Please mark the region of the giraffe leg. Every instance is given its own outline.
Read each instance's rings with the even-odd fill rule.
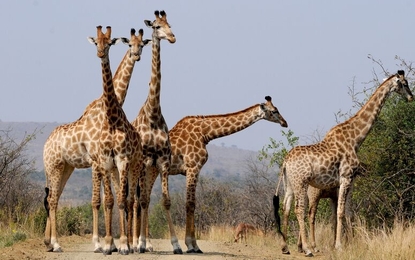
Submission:
[[[343,221],[345,214],[345,209],[346,201],[349,195],[348,195],[351,190],[352,179],[351,178],[341,177],[340,184],[338,201],[337,218],[336,239],[335,245],[335,249],[339,250],[342,248],[341,239]]]
[[[286,237],[288,233],[288,220],[294,195],[290,186],[288,184],[286,187],[286,192],[284,197],[283,206],[283,234],[285,234]],[[283,236],[283,240],[281,245],[282,253],[285,254],[290,254],[287,243],[286,242],[286,238]]]
[[[146,172],[146,181],[147,193],[146,197],[148,200],[147,205],[151,204],[150,203],[151,196],[151,192],[158,175],[158,171],[156,167],[150,167]],[[146,219],[145,223],[148,223],[142,228],[145,228],[145,234],[146,242],[145,251],[147,252],[151,252],[153,251],[153,247],[149,236],[149,215],[148,217],[149,211],[147,211]]]
[[[111,188],[110,178],[106,172],[104,175],[104,208],[105,226],[106,234],[104,240],[103,254],[106,255],[111,255],[113,251],[112,246],[114,243],[112,235],[112,214],[114,202],[114,198],[112,193]],[[122,219],[124,215],[120,215],[120,219]]]
[[[338,200],[338,196],[331,198],[331,203],[332,214],[331,219],[332,227],[331,227],[333,235],[333,242],[332,246],[335,247],[336,234],[337,222],[337,214]]]
[[[99,213],[99,209],[101,205],[100,191],[102,178],[102,176],[93,166],[92,173],[92,198],[91,203],[93,215],[93,228],[92,241],[94,245],[94,252],[97,253],[103,253],[103,250],[101,245],[99,241],[98,226]]]
[[[322,192],[322,190],[313,187],[309,187],[308,193],[309,207],[309,211],[308,215],[310,230],[310,245],[314,252],[319,252],[319,251],[316,246],[315,231],[315,218],[317,211],[317,209]],[[312,195],[309,194],[312,193]],[[311,188],[311,193],[310,191]]]
[[[140,173],[139,182],[139,211],[138,220],[139,226],[138,224],[139,229],[138,229],[140,236],[139,234],[138,245],[138,252],[141,253],[145,253],[146,249],[146,228],[148,224],[147,222],[148,208],[149,199],[147,197],[148,192],[147,191],[147,183],[146,170],[144,167]]]
[[[306,239],[305,216],[305,208],[306,194],[308,185],[306,184],[305,184],[296,195],[295,202],[295,211],[299,225],[301,240],[302,244],[302,248],[306,256],[309,257],[313,256],[313,255],[307,244]]]
[[[196,174],[188,170],[187,174],[187,183],[186,206],[186,232],[185,243],[188,248],[187,253],[203,253],[199,248],[196,242],[195,230],[195,226],[194,215],[196,203],[196,199],[195,195],[196,191],[197,177],[189,177],[192,176],[197,176]]]
[[[118,163],[117,168],[119,169],[120,177],[120,189],[117,195],[117,203],[119,210],[119,217],[120,215],[119,221],[120,225],[119,252],[122,255],[129,255],[128,239],[126,230],[125,211],[128,203],[127,202],[128,183],[128,179],[127,175],[129,167],[125,164],[121,163],[121,167]],[[133,214],[132,212],[129,214]]]
[[[169,196],[168,177],[169,179],[170,163],[169,161],[165,163],[164,163],[161,168],[161,182],[163,198],[163,205],[165,210],[166,216],[168,223],[170,234],[171,243],[173,247],[173,253],[176,254],[183,254],[183,252],[178,241],[175,231],[170,211],[171,201]]]
[[[57,240],[57,236],[56,215],[58,203],[61,194],[66,183],[74,168],[67,165],[61,165],[61,167],[51,170],[52,176],[58,176],[57,180],[50,183],[49,192],[48,197],[45,202],[45,206],[49,211],[45,232],[45,237],[44,241],[47,247],[47,252],[63,252]]]

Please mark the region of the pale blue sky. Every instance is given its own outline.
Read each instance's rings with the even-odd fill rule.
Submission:
[[[335,124],[334,114],[340,109],[347,110],[353,106],[347,92],[354,78],[359,89],[372,78],[372,71],[380,68],[366,57],[369,53],[382,61],[386,69],[394,71],[399,68],[394,57],[398,55],[408,61],[414,61],[415,40],[414,27],[415,1],[245,1],[239,0],[183,1],[96,1],[22,1],[0,1],[0,33],[3,39],[0,50],[1,91],[0,98],[0,121],[71,122],[79,118],[87,105],[102,94],[101,70],[95,47],[86,41],[88,36],[95,36],[97,25],[112,26],[112,37],[129,37],[130,28],[144,28],[145,38],[151,38],[151,31],[143,23],[144,19],[154,20],[154,10],[165,10],[178,42],[174,44],[162,41],[162,91],[161,98],[163,113],[170,128],[185,115],[205,115],[235,112],[264,101],[269,94],[295,134],[303,138],[312,135],[315,130],[326,132]],[[260,121],[244,131],[212,141],[216,144],[236,145],[242,149],[259,150],[269,142],[269,137],[281,140],[281,126],[264,121]],[[135,118],[148,93],[150,74],[151,47],[147,47],[143,52],[141,61],[136,64],[124,108],[130,120]],[[111,65],[114,73],[127,48],[126,44],[118,44],[110,50]]]

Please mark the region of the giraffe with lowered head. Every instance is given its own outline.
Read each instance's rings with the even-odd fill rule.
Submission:
[[[57,241],[56,234],[56,210],[59,198],[67,181],[75,168],[87,168],[92,167],[97,159],[98,148],[96,136],[101,128],[101,121],[96,120],[102,112],[100,110],[103,105],[103,95],[89,104],[84,111],[83,115],[75,122],[59,126],[52,131],[44,146],[43,158],[47,183],[45,189],[47,194],[45,200],[45,205],[48,215],[45,233],[45,243],[49,251],[59,252],[62,250]],[[135,36],[135,30],[131,28],[131,39],[121,38],[122,42],[129,45],[129,48],[118,68],[113,79],[118,101],[122,105],[124,101],[135,62],[140,60],[142,49],[150,40],[143,40],[143,30],[139,29],[139,34]],[[92,239],[95,246],[94,252],[102,252],[103,250],[99,242],[98,233],[98,212],[101,203],[100,196],[100,190],[101,180],[100,176],[93,167],[93,192],[92,196],[93,216],[93,232]],[[116,250],[115,245],[112,243],[112,251]],[[118,41],[114,38],[112,44],[114,44]]]
[[[182,254],[182,250],[178,242],[170,212],[170,200],[168,186],[168,176],[170,169],[171,150],[168,132],[168,127],[163,116],[160,103],[161,81],[161,70],[160,47],[162,38],[172,43],[176,43],[176,39],[167,20],[167,16],[165,11],[155,11],[155,21],[144,20],[145,24],[153,30],[152,37],[152,57],[151,76],[149,84],[149,93],[147,98],[132,124],[140,134],[142,141],[141,143],[143,152],[144,164],[143,172],[140,176],[140,194],[141,216],[140,235],[137,246],[137,237],[133,237],[133,249],[138,250],[141,254],[145,252],[147,246],[147,251],[152,251],[153,249],[150,243],[146,238],[147,233],[148,211],[151,190],[146,185],[148,179],[153,170],[161,175],[163,199],[163,203],[170,231],[171,239],[174,254]]]
[[[299,224],[302,248],[306,256],[313,256],[306,241],[306,232],[304,219],[307,191],[309,185],[319,189],[328,189],[339,187],[338,203],[337,210],[337,221],[335,249],[341,249],[342,220],[345,215],[345,207],[351,191],[356,174],[356,170],[359,166],[359,160],[357,156],[358,149],[369,133],[381,110],[387,98],[391,92],[396,92],[400,94],[408,101],[413,101],[413,95],[410,90],[403,70],[399,70],[397,73],[389,77],[379,86],[366,103],[355,115],[346,121],[337,125],[329,131],[321,142],[311,145],[294,147],[285,158],[281,169],[281,173],[287,181],[287,192],[293,192],[295,199],[295,212]],[[282,249],[283,253],[289,253],[285,239],[282,240]],[[274,196],[274,200],[278,200],[278,192]],[[279,204],[278,201],[274,201],[274,206]]]
[[[187,116],[181,119],[169,132],[172,154],[170,171],[169,175],[176,175],[181,174],[186,176],[186,232],[185,243],[188,248],[187,253],[203,253],[200,249],[196,242],[195,227],[196,187],[200,171],[208,159],[208,154],[206,146],[211,140],[233,134],[246,128],[258,121],[262,119],[279,124],[283,127],[288,127],[287,123],[278,110],[273,104],[270,96],[265,96],[266,103],[257,104],[240,111],[228,114],[200,116]],[[157,173],[153,173],[150,188],[152,187],[157,176]]]

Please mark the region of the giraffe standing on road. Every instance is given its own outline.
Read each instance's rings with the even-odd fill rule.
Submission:
[[[111,31],[111,27],[107,27],[106,35],[101,32],[102,26],[97,26],[97,38],[89,37],[89,41],[97,46],[98,52],[98,56],[101,60],[103,87],[103,106],[101,110],[101,118],[102,122],[100,131],[97,133],[98,143],[98,158],[97,162],[98,172],[103,178],[104,182],[105,206],[105,222],[106,230],[104,254],[111,254],[112,252],[110,247],[113,242],[113,238],[111,234],[112,212],[114,201],[111,189],[111,174],[117,174],[119,188],[117,192],[117,205],[119,210],[120,222],[120,243],[119,252],[124,255],[129,253],[129,248],[127,236],[125,219],[123,216],[125,211],[132,212],[132,216],[137,216],[138,212],[138,198],[136,192],[140,171],[142,167],[142,153],[140,136],[128,120],[117,98],[113,84],[112,75],[109,58],[109,52]]]
[[[399,70],[398,72],[387,79],[380,85],[367,102],[356,114],[348,120],[334,127],[329,131],[321,142],[312,145],[302,146],[297,146],[290,151],[285,158],[281,168],[281,172],[287,182],[287,188],[286,193],[295,195],[295,212],[299,223],[302,248],[307,257],[313,255],[306,242],[306,232],[304,219],[307,191],[309,185],[319,189],[330,189],[339,187],[339,192],[337,214],[337,221],[335,249],[341,249],[342,220],[345,214],[345,206],[350,194],[356,174],[356,170],[359,166],[359,160],[356,153],[370,131],[379,114],[384,103],[391,92],[396,92],[400,94],[408,101],[412,101],[413,97],[403,71]],[[285,239],[283,239],[282,246],[283,253],[289,253]],[[275,193],[274,200],[278,200],[278,193]],[[274,201],[274,206],[280,204]]]
[[[140,203],[142,212],[141,215],[140,236],[137,246],[137,238],[133,236],[133,249],[143,253],[147,250],[152,251],[153,249],[150,243],[146,238],[148,218],[148,207],[150,200],[151,189],[146,186],[147,180],[151,178],[153,171],[158,175],[160,172],[162,183],[163,202],[170,231],[172,245],[174,254],[182,254],[182,250],[178,242],[170,212],[170,200],[168,186],[168,176],[170,169],[171,150],[168,132],[168,127],[163,116],[160,103],[161,85],[161,69],[160,48],[161,40],[166,39],[171,43],[175,43],[176,39],[167,20],[167,16],[165,11],[155,11],[155,20],[152,22],[148,20],[144,21],[147,26],[153,30],[152,37],[152,64],[151,77],[149,85],[149,94],[137,117],[132,123],[141,136],[144,159],[144,171],[140,176]]]
[[[102,176],[99,167],[98,159],[100,151],[99,144],[99,135],[103,127],[103,121],[106,116],[106,112],[102,110],[104,103],[104,93],[100,98],[95,100],[87,106],[82,116],[76,121],[72,123],[59,126],[52,131],[44,146],[43,158],[47,183],[45,188],[47,195],[45,199],[45,207],[48,213],[47,223],[45,230],[45,237],[44,241],[49,251],[60,252],[61,248],[57,241],[56,228],[56,211],[59,198],[67,181],[75,168],[88,168],[92,166],[92,172],[93,192],[92,201],[94,221],[93,228],[93,240],[96,252],[103,252],[98,240],[98,211],[101,202],[100,197],[100,188]],[[105,40],[97,41],[96,43],[100,56],[103,52],[108,51],[110,46],[118,42],[118,38],[110,40],[110,29],[105,35],[97,28],[99,39],[107,38]],[[138,45],[131,45],[129,51],[132,51],[131,59],[139,60],[142,46],[141,41]],[[113,242],[109,242],[113,245],[106,245],[106,250],[111,247],[111,251],[115,249]],[[139,50],[132,50],[138,46]],[[120,103],[124,102],[119,100]]]
[[[240,111],[232,113],[219,115],[197,116],[187,116],[181,119],[169,132],[172,154],[171,160],[170,175],[174,175],[181,174],[186,176],[186,232],[185,243],[188,248],[187,253],[203,253],[197,245],[195,233],[195,219],[196,195],[196,187],[200,171],[208,159],[208,154],[206,146],[211,140],[233,134],[246,128],[258,121],[262,119],[279,124],[284,127],[287,127],[287,123],[273,104],[270,96],[265,96],[266,103],[257,104]],[[155,179],[153,177],[150,188],[153,186]],[[157,173],[151,175],[157,177]]]

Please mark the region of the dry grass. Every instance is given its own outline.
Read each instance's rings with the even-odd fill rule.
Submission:
[[[382,228],[374,231],[370,231],[362,224],[358,224],[353,228],[354,236],[347,242],[343,242],[343,246],[342,250],[334,250],[333,246],[334,242],[334,238],[330,225],[316,224],[316,239],[317,245],[321,252],[319,255],[324,255],[318,259],[352,260],[359,259],[374,259],[402,260],[415,259],[415,224],[411,224],[405,225],[401,223],[396,223],[392,229]],[[205,234],[200,234],[200,239],[233,243],[234,237],[234,228],[227,226],[217,226],[211,228],[209,232]],[[251,233],[248,237],[247,243],[253,246],[257,246],[273,248],[279,247],[280,241],[273,235],[259,236]],[[185,233],[183,229],[177,229],[177,236],[184,239]],[[296,244],[289,244],[290,251],[295,252],[297,248]]]

